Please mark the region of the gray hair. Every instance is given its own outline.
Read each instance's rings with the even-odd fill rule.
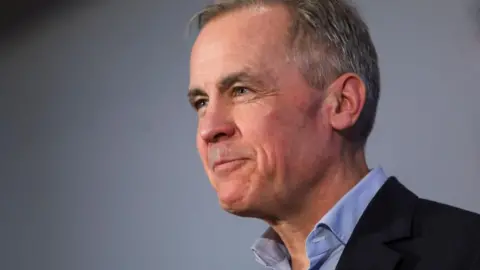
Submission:
[[[377,53],[370,36],[368,27],[355,8],[344,0],[219,0],[205,8],[194,16],[191,21],[197,20],[198,28],[202,29],[211,20],[223,14],[243,7],[272,4],[282,4],[288,8],[293,19],[288,33],[289,34],[292,56],[298,65],[304,76],[311,86],[321,90],[342,74],[349,72],[355,73],[362,79],[366,86],[366,100],[358,120],[352,128],[344,132],[345,137],[363,146],[372,130],[374,124],[380,92],[380,78]]]

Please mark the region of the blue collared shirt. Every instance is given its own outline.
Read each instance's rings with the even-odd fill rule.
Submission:
[[[306,242],[306,250],[310,263],[309,270],[334,270],[345,247],[356,225],[368,204],[386,181],[387,177],[381,167],[371,170],[371,171],[336,203],[332,209],[324,215],[307,237]],[[252,248],[254,254],[257,261],[262,265],[268,269],[277,270],[291,270],[289,261],[290,257],[286,248],[279,240],[278,235],[276,236],[276,240],[265,235],[274,233],[271,227],[261,238],[257,239]]]

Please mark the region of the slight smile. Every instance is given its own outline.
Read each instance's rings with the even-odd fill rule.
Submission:
[[[247,162],[247,159],[243,158],[241,159],[225,160],[221,160],[215,163],[213,166],[212,170],[217,174],[227,174],[232,172],[236,170],[241,167],[241,166]]]

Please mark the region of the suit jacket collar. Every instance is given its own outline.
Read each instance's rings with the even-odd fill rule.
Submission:
[[[390,177],[378,192],[367,207],[364,213],[360,219],[342,255],[336,268],[338,270],[393,270],[402,258],[401,254],[389,248],[388,244],[396,241],[411,238],[411,228],[414,210],[418,197],[401,184],[396,178]]]

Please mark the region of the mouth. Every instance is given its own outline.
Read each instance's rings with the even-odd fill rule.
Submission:
[[[214,172],[218,174],[224,174],[232,172],[237,169],[239,168],[246,163],[247,159],[243,158],[239,159],[225,160],[220,160],[214,163],[213,167],[212,168],[213,172]]]

